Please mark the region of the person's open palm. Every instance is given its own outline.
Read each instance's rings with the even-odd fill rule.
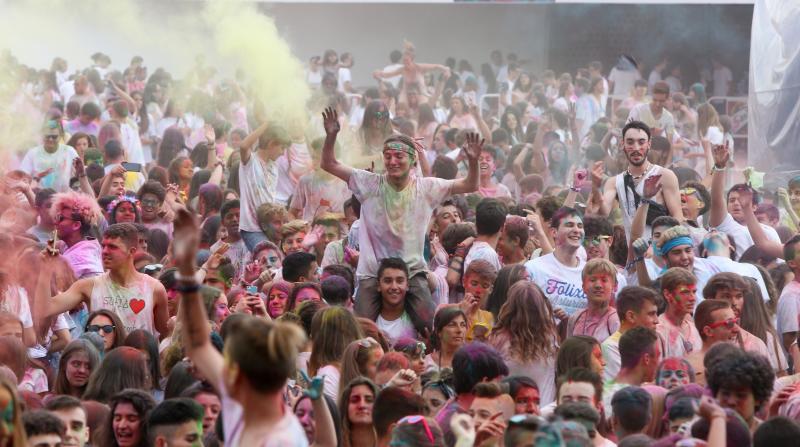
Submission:
[[[331,135],[337,135],[341,128],[338,118],[338,113],[334,107],[327,107],[323,113],[323,123],[326,134]]]
[[[655,196],[661,189],[661,174],[657,175],[654,175],[645,179],[643,190],[643,196],[649,199]]]
[[[724,168],[729,163],[731,155],[727,143],[724,145],[716,145],[712,147],[712,154],[714,161],[715,166],[719,168]]]
[[[468,133],[466,136],[465,150],[468,157],[471,161],[477,161],[483,148],[485,141],[478,133]]]

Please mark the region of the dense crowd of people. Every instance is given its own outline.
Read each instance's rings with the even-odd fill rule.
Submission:
[[[727,97],[735,84],[729,68],[714,59],[711,70],[685,90],[667,59],[646,72],[633,57],[622,55],[609,72],[594,61],[572,73],[532,72],[514,55],[494,51],[477,74],[468,61],[418,62],[413,44],[406,41],[366,89],[353,83],[354,55],[331,50],[310,59],[305,76],[312,92],[306,124],[285,123],[257,98],[243,71],[228,80],[200,60],[182,80],[159,68],[150,74],[139,56],[120,72],[105,53],[94,54],[92,66],[71,71],[61,57],[42,71],[22,65],[7,53],[2,56],[13,115],[36,123],[37,133],[1,143],[10,150],[0,196],[0,446],[557,446],[783,446],[800,440],[800,348],[800,257],[800,177],[773,192],[753,170],[735,169],[731,120],[707,101],[706,90]]]

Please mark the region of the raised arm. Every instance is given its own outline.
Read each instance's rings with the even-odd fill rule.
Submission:
[[[426,151],[423,145],[424,137],[414,138],[415,147],[417,158],[418,163],[424,177],[432,177],[431,168],[426,155]]]
[[[42,267],[37,279],[34,300],[34,317],[39,320],[68,311],[76,307],[82,302],[88,302],[88,298],[91,292],[92,284],[91,279],[84,279],[74,282],[69,289],[55,296],[51,296],[51,279],[56,267],[55,258],[44,254],[44,259],[42,263]]]
[[[679,182],[673,171],[667,168],[663,168],[659,177],[661,178],[660,185],[663,201],[668,210],[669,214],[678,221],[684,221],[685,219],[683,215],[680,200]],[[657,177],[655,176],[651,176],[650,178]]]
[[[88,195],[93,198],[95,198],[94,190],[88,180],[87,175],[85,171],[85,166],[83,161],[80,157],[74,158],[73,167],[76,176],[79,180],[80,189],[84,194]]]
[[[740,191],[738,201],[742,209],[747,227],[754,242],[754,245],[765,251],[767,253],[777,258],[783,258],[783,246],[769,239],[760,223],[757,219],[754,212],[753,197],[751,192],[744,191]],[[741,257],[741,252],[736,254]]]
[[[597,214],[603,217],[608,217],[611,211],[616,195],[616,189],[614,181],[610,179],[603,184],[604,170],[604,164],[601,160],[594,163],[591,170],[592,186],[591,201],[597,208]]]
[[[725,197],[725,170],[730,159],[730,153],[727,146],[719,145],[715,145],[712,149],[715,170],[712,173],[711,192],[711,207],[709,219],[709,226],[714,227],[719,226],[725,219],[728,213]]]
[[[478,130],[482,136],[486,139],[491,139],[491,131],[489,127],[483,119],[481,115],[479,107],[470,99],[468,99],[469,105],[468,103],[469,110],[471,114],[476,122],[478,126]]]
[[[323,113],[323,122],[326,133],[325,141],[322,149],[321,168],[349,184],[349,179],[353,172],[353,168],[338,161],[335,154],[335,145],[340,126],[338,119],[338,114],[334,107],[329,107]]]
[[[485,140],[481,138],[479,134],[475,133],[467,133],[464,151],[468,159],[468,175],[464,178],[456,179],[453,184],[451,194],[461,194],[470,193],[478,190],[479,182],[479,170],[478,159],[484,144]]]
[[[389,71],[385,71],[377,70],[373,71],[373,77],[378,80],[385,78],[390,78],[402,74],[403,67],[397,67],[399,68]]]
[[[212,345],[210,339],[210,330],[201,296],[199,292],[199,284],[194,277],[195,271],[195,261],[199,238],[199,228],[194,216],[184,208],[177,212],[174,223],[173,240],[173,258],[179,274],[178,281],[178,289],[181,293],[178,315],[182,328],[182,339],[186,352],[199,372],[212,386],[217,387],[222,383],[222,374],[224,365],[222,356]]]
[[[262,124],[245,138],[240,145],[240,156],[242,164],[247,164],[249,161],[251,155],[252,147],[257,143],[260,136],[265,132],[269,125],[267,122],[265,122]]]

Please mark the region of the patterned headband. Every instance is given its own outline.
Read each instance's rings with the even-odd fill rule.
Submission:
[[[393,141],[385,144],[384,147],[384,151],[389,150],[396,150],[406,152],[409,156],[413,158],[416,156],[416,152],[414,148],[402,142]]]

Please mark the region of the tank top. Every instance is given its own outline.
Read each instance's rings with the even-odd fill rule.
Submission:
[[[627,192],[624,184],[625,173],[624,172],[615,176],[615,182],[617,198],[622,212],[623,225],[625,230],[627,240],[630,241],[630,236],[632,221],[636,212],[637,206],[634,195],[629,189]],[[658,165],[651,165],[650,169],[644,174],[644,176],[635,187],[636,193],[641,196],[643,195],[644,184],[646,179],[660,174],[663,168]],[[647,225],[643,236],[648,237],[651,233],[651,227]]]
[[[136,282],[128,287],[124,287],[112,281],[108,272],[94,278],[91,296],[91,310],[106,309],[115,312],[120,318],[128,333],[136,329],[145,329],[155,336],[159,335],[154,326],[153,299],[153,285],[144,278],[139,277]]]

